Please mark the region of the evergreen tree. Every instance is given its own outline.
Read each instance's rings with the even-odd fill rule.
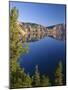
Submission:
[[[32,85],[36,87],[40,86],[40,74],[38,70],[38,65],[36,65],[36,69],[34,74],[32,78]]]
[[[56,70],[55,77],[55,84],[58,85],[63,85],[63,79],[62,66],[62,62],[60,61]]]
[[[22,79],[24,81],[26,80],[24,80],[26,75],[25,76],[24,69],[20,68],[20,67],[17,63],[16,67],[16,71],[11,71],[10,78],[10,87],[13,88],[18,88],[23,87],[22,82],[23,84]]]
[[[26,49],[21,46],[23,46],[19,39],[21,38],[19,38],[20,34],[20,31],[17,25],[18,11],[15,6],[12,10],[11,8],[10,17],[10,59],[13,59],[17,61],[19,57],[21,54],[22,53],[26,52]],[[22,39],[24,39],[23,36]]]
[[[31,86],[32,82],[31,78],[29,74],[27,74],[25,78],[25,81],[23,83],[23,87],[32,87],[32,84]]]
[[[41,78],[41,82],[40,86],[47,87],[47,86],[51,86],[51,84],[48,76],[43,75]]]
[[[19,29],[17,25],[18,13],[18,9],[17,11],[16,7],[15,7],[11,9],[10,14],[10,18],[9,16],[10,20],[10,42],[9,40],[10,46],[10,88],[16,88],[23,87],[23,83],[26,83],[26,76],[28,78],[25,73],[23,68],[22,70],[19,65],[18,60],[21,54],[27,53],[25,52],[27,51],[26,47],[24,48],[22,44],[24,43],[20,42],[20,38],[19,40],[20,36],[19,38],[20,34],[20,29],[19,31],[20,27]],[[24,39],[22,36],[22,41]],[[28,83],[27,86],[28,88]]]
[[[21,69],[20,66],[16,69],[18,70],[14,73],[15,72],[12,72],[11,79],[11,84],[12,86],[10,87],[14,88],[18,88],[31,87],[32,80],[31,80],[30,76],[25,74],[24,69]]]

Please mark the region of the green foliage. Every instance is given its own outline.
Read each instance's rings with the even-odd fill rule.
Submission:
[[[60,61],[56,70],[55,75],[55,84],[57,85],[61,85],[59,86],[63,85],[63,79],[62,66],[62,62]]]
[[[24,69],[21,69],[19,65],[17,63],[17,67],[16,72],[12,71],[10,75],[10,84],[11,82],[10,87],[12,88],[16,88],[27,87],[31,87],[31,83],[32,83],[30,76],[25,74]]]
[[[16,66],[16,70],[15,71],[11,71],[10,76],[10,87],[13,88],[17,88],[21,87],[22,83],[22,82],[21,78],[22,80],[25,76],[24,69],[21,69],[17,63]]]
[[[10,67],[11,65],[10,69],[14,68],[13,69],[13,71],[16,67],[16,65],[17,61],[21,54],[24,54],[27,50],[26,46],[25,48],[23,48],[23,44],[24,43],[20,42],[19,38],[20,40],[19,35],[20,37],[19,33],[20,35],[19,30],[19,28],[17,28],[17,24],[16,24],[18,16],[18,10],[14,7],[15,8],[11,9],[10,16]],[[24,39],[24,38],[23,37],[23,39]]]
[[[12,10],[11,8],[10,15],[10,22],[13,23],[17,21],[18,17],[18,11],[15,6]]]
[[[41,78],[41,82],[40,86],[47,87],[47,86],[51,86],[51,84],[48,76],[43,75]]]
[[[38,70],[38,66],[36,64],[36,68],[35,73],[32,78],[32,82],[33,80],[32,85],[36,87],[40,86],[40,74]]]
[[[10,59],[13,59],[17,61],[21,53],[25,53],[26,51],[27,50],[23,48],[22,45],[22,44],[19,39],[19,28],[17,28],[17,23],[16,25],[18,16],[18,10],[14,7],[15,8],[11,9],[10,16]]]
[[[23,47],[23,43],[21,42],[20,42],[19,38],[20,34],[19,36],[20,32],[19,34],[19,28],[17,28],[18,26],[17,25],[18,11],[15,7],[12,9],[11,8],[10,17],[10,88],[14,88],[27,87],[31,87],[31,81],[30,76],[26,75],[24,71],[24,69],[21,69],[18,62],[18,57],[19,59],[20,55],[26,53],[28,48],[27,46],[25,47]],[[24,36],[22,39],[23,42],[25,42]]]
[[[25,78],[25,81],[23,83],[23,87],[32,87],[32,84],[31,86],[32,82],[31,78],[29,74],[27,74]]]

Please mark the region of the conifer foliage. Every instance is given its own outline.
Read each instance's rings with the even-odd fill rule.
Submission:
[[[55,77],[55,84],[57,85],[61,85],[59,86],[63,85],[63,75],[62,66],[62,62],[60,61],[56,70]]]
[[[48,76],[42,75],[41,80],[41,86],[46,87],[51,86],[51,84],[50,80]]]
[[[27,76],[24,71],[24,69],[21,69],[18,62],[20,62],[18,60],[21,54],[27,53],[26,52],[26,47],[24,48],[22,44],[24,43],[20,42],[19,37],[20,32],[19,34],[19,28],[17,28],[17,24],[15,23],[17,23],[18,15],[18,11],[15,6],[12,10],[11,8],[10,15],[10,42],[9,40],[10,44],[10,88],[14,88],[27,87],[31,87],[30,82],[31,84],[31,81],[30,76]],[[22,39],[23,41],[23,38]]]
[[[38,87],[40,86],[40,74],[38,69],[38,65],[36,65],[35,70],[35,72],[32,78],[33,80],[33,86]]]

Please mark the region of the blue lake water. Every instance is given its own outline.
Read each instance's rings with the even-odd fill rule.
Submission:
[[[48,37],[43,38],[45,39],[40,39],[39,41],[27,43],[29,44],[29,52],[26,54],[21,56],[20,59],[20,66],[23,67],[24,67],[26,73],[30,73],[30,74],[34,73],[35,69],[35,66],[38,65],[39,66],[39,70],[41,74],[46,74],[52,76],[53,75],[58,64],[60,60],[62,61],[63,65],[63,72],[65,76],[65,72],[66,60],[66,56],[65,45],[65,41],[58,40]]]

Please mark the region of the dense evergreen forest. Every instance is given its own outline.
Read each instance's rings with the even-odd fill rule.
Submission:
[[[19,64],[19,58],[21,54],[22,54],[22,55],[27,53],[29,47],[28,46],[27,44],[25,48],[23,45],[26,41],[24,36],[22,36],[20,31],[17,25],[18,18],[19,14],[19,11],[15,8],[17,7],[15,7],[11,9],[10,12],[10,17],[9,15],[10,21],[10,32],[9,30],[10,36],[10,42],[9,40],[10,46],[10,88],[20,88],[35,87],[42,87],[42,86],[44,87],[51,86],[53,85],[48,75],[44,74],[46,75],[41,75],[39,69],[38,70],[38,65],[36,65],[35,70],[35,71],[31,77],[29,73],[27,75],[25,72],[24,68],[21,68]],[[60,85],[60,86],[64,84],[63,81],[63,75],[62,70],[63,72],[62,68],[63,66],[61,60],[56,67],[57,67],[54,73],[54,78],[55,76],[54,81],[54,86],[56,86]],[[22,38],[22,39],[21,43],[20,41],[20,34]]]

